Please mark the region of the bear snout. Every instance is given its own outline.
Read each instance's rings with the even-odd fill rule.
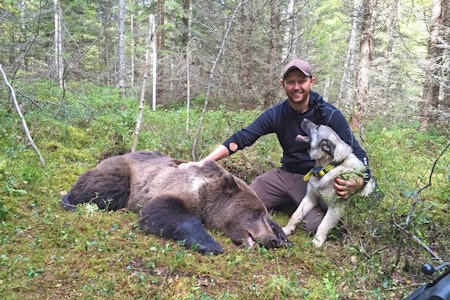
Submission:
[[[281,245],[283,241],[277,237],[273,235],[270,235],[262,239],[256,239],[255,242],[259,245],[266,248],[267,249],[277,248],[281,247]]]
[[[269,247],[267,248],[276,248],[279,243],[278,238],[274,236],[272,237],[273,236],[269,237],[268,245]]]

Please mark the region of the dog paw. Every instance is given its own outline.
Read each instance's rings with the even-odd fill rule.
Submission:
[[[316,248],[318,248],[322,247],[323,243],[316,240],[313,240],[313,243]]]
[[[314,246],[317,248],[318,248],[322,247],[326,239],[326,237],[319,236],[319,237],[316,236],[313,241]]]
[[[282,229],[283,231],[286,235],[290,235],[293,231],[294,230],[287,227],[283,227]]]

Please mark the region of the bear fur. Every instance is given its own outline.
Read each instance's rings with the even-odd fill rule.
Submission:
[[[277,247],[289,242],[278,224],[269,220],[269,214],[263,203],[248,185],[211,160],[202,166],[193,166],[183,169],[177,167],[183,162],[157,152],[134,152],[105,159],[92,169],[81,175],[68,194],[62,198],[61,206],[65,209],[73,211],[78,203],[95,203],[100,209],[115,210],[126,208],[140,215],[139,223],[142,230],[147,233],[184,242],[186,248],[193,248],[202,253],[218,254],[223,252],[222,248],[208,233],[206,228],[218,229],[231,239],[234,244],[252,246],[255,242],[268,248]]]

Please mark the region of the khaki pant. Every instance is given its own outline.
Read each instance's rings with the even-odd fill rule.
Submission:
[[[277,168],[269,171],[257,177],[250,186],[262,200],[269,211],[280,207],[295,204],[297,207],[306,194],[307,184],[303,179],[304,175],[289,172],[280,168]],[[319,207],[316,207],[308,213],[303,221],[305,230],[310,233],[314,233],[322,220],[324,213]],[[283,226],[286,224],[281,224],[279,225]]]

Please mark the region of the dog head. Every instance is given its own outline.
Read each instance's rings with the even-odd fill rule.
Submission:
[[[308,142],[310,146],[309,154],[311,158],[315,160],[320,165],[327,164],[334,161],[337,162],[344,160],[352,150],[350,146],[340,139],[340,138],[336,132],[328,126],[324,125],[317,125],[311,121],[305,118],[301,124],[302,129],[307,133],[307,137],[297,135],[296,140],[300,142]]]

